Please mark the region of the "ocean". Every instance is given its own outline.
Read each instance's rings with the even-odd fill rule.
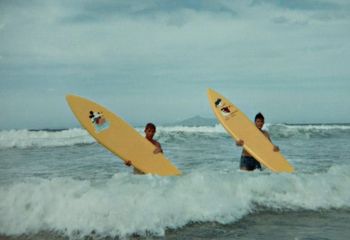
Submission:
[[[350,239],[350,124],[267,124],[266,128],[270,133],[273,142],[280,147],[282,153],[295,168],[295,173],[273,173],[266,168],[262,171],[246,172],[239,171],[240,149],[220,125],[195,127],[177,126],[159,126],[155,137],[162,145],[165,155],[184,173],[177,177],[162,177],[150,175],[134,175],[132,169],[125,166],[122,161],[101,146],[84,130],[79,128],[58,130],[0,130],[0,239],[16,240],[25,239],[55,240],[60,239],[264,239]],[[137,128],[141,135],[144,129]]]

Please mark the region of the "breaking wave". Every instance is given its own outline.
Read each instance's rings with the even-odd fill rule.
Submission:
[[[258,211],[262,208],[269,209],[273,211],[291,211],[307,210],[320,211],[325,209],[342,208],[348,209],[350,205],[350,193],[349,189],[350,181],[350,166],[336,166],[329,168],[327,172],[314,174],[281,174],[253,173],[249,174],[240,172],[220,173],[207,171],[203,172],[195,172],[179,177],[140,176],[127,174],[116,174],[112,178],[98,181],[86,180],[79,180],[65,177],[49,179],[34,178],[0,187],[0,233],[6,235],[31,234],[43,231],[53,231],[69,236],[79,233],[83,236],[95,233],[101,236],[127,236],[135,233],[143,235],[149,233],[161,236],[165,234],[166,229],[178,229],[191,222],[218,222],[224,224],[235,222],[247,215]]]
[[[51,147],[68,146],[82,144],[92,144],[96,142],[84,129],[76,128],[70,129],[56,131],[50,130],[4,130],[0,131],[0,149],[12,148]],[[267,124],[266,127],[274,139],[275,138],[315,138],[345,136],[350,136],[350,124],[326,124],[300,125],[278,124]],[[208,137],[215,137],[219,135],[226,136],[227,134],[223,127],[220,124],[215,126],[202,126],[196,127],[178,126],[158,127],[157,132],[158,136],[166,139],[170,138],[176,140],[176,138],[181,138],[194,135],[204,135]],[[142,134],[143,130],[141,127],[136,129]]]

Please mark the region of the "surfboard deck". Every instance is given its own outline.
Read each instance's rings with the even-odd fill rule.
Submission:
[[[74,95],[67,95],[66,99],[72,111],[80,123],[89,133],[99,143],[124,161],[131,161],[133,166],[138,170],[142,172],[164,176],[171,176],[180,175],[181,173],[162,153],[154,154],[155,146],[146,139],[124,120],[104,107],[90,100]]]
[[[277,152],[273,151],[273,145],[255,125],[241,110],[220,94],[209,88],[208,95],[210,105],[216,117],[230,135],[236,140],[242,139],[244,142],[244,148],[258,161],[274,172],[286,172],[290,173],[294,171],[293,167],[289,163],[279,151]]]

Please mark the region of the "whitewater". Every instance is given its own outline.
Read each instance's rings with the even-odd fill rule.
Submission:
[[[181,126],[159,126],[155,137],[162,145],[165,154],[184,174],[178,177],[162,177],[150,175],[134,175],[131,168],[126,167],[122,161],[102,147],[84,130],[79,128],[58,130],[0,130],[0,237],[6,239],[80,239],[88,237],[95,239],[125,238],[166,239],[333,239],[347,239],[350,234],[350,124],[267,124],[266,128],[270,133],[273,142],[280,147],[282,153],[295,168],[295,174],[276,174],[267,169],[250,173],[239,171],[239,160],[241,151],[220,125],[195,127]],[[138,130],[142,135],[143,130],[140,126]]]

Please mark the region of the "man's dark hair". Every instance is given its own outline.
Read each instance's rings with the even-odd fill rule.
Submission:
[[[257,119],[260,119],[264,121],[264,116],[259,112],[260,113],[256,114],[255,118],[255,122]]]
[[[147,123],[145,127],[145,129],[150,129],[148,128],[155,130],[156,130],[156,126],[152,123]]]

